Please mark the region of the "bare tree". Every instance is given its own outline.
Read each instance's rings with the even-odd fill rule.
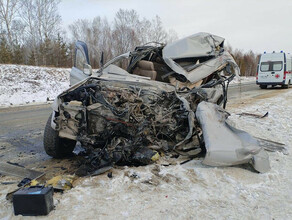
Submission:
[[[152,23],[151,27],[149,35],[150,35],[150,39],[149,40],[157,42],[165,42],[167,37],[167,33],[164,28],[161,21],[160,17],[156,15],[157,16],[153,19],[152,20],[151,25]]]
[[[178,40],[178,36],[176,31],[174,29],[170,29],[167,34],[166,41],[166,43],[171,43],[177,40]]]
[[[72,35],[74,41],[79,40],[86,42],[89,46],[89,50],[91,59],[91,63],[94,67],[98,67],[101,52],[104,51],[104,56],[107,61],[114,56],[116,56],[134,49],[136,46],[143,45],[149,42],[159,42],[163,43],[170,42],[178,38],[174,30],[167,32],[163,27],[161,19],[157,16],[151,20],[145,18],[141,19],[135,10],[126,10],[120,9],[116,14],[113,22],[111,25],[106,18],[102,19],[100,17],[96,17],[92,20],[80,19],[69,25],[69,29]]]
[[[226,47],[226,50],[229,51],[234,58],[240,69],[241,75],[244,76],[255,76],[256,74],[257,66],[259,59],[260,55],[258,54],[256,54],[252,51],[251,50],[246,53],[245,54],[242,50],[236,49],[234,51],[230,45]]]
[[[141,44],[139,37],[140,29],[139,31],[140,23],[139,17],[136,11],[132,10],[126,10],[120,9],[116,14],[114,21],[113,33],[112,34],[113,42],[115,50],[116,55],[121,54],[133,49],[134,46],[137,45]]]
[[[22,20],[26,28],[25,27],[26,40],[26,44],[31,47],[31,52],[33,56],[35,64],[36,65],[38,65],[38,61],[37,56],[38,58],[37,44],[38,46],[37,29],[38,23],[36,13],[36,5],[35,5],[33,0],[22,1],[22,9],[20,13],[21,13]]]
[[[102,19],[99,17],[95,17],[93,20],[81,19],[78,20],[69,26],[69,29],[73,38],[73,41],[81,40],[87,43],[89,47],[90,59],[92,66],[96,68],[99,67],[99,63],[101,52],[105,52],[105,59],[107,60],[112,57],[112,40],[111,38],[112,30],[106,18]]]
[[[19,0],[1,0],[0,3],[0,20],[3,25],[1,28],[1,30],[3,30],[2,27],[5,27],[6,33],[8,40],[9,43],[12,47],[13,43],[13,37],[12,28],[13,22],[16,18],[19,7]],[[4,34],[3,32],[2,34]]]
[[[41,63],[46,66],[47,58],[47,52],[49,45],[50,40],[56,39],[59,29],[61,21],[61,18],[58,12],[58,8],[57,7],[61,0],[26,0],[22,2],[21,12],[20,10],[22,20],[25,26],[25,30],[27,42],[31,46],[35,61],[35,64],[38,65]],[[38,51],[41,46],[42,48],[42,60],[38,60]]]

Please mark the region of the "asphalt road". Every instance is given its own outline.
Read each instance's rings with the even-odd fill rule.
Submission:
[[[0,161],[8,161],[20,164],[26,166],[37,162],[51,160],[49,156],[46,155],[43,149],[43,131],[47,120],[51,112],[51,104],[45,104],[41,105],[37,105],[16,107],[4,108],[0,109]],[[236,105],[245,102],[252,102],[255,100],[276,95],[282,91],[282,89],[270,89],[262,90],[254,83],[247,83],[239,85],[230,85],[228,96],[229,101],[227,105],[227,110],[229,105]]]

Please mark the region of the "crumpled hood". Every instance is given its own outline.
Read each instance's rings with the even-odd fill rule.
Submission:
[[[233,58],[228,52],[223,50],[224,38],[214,35],[207,33],[198,33],[179,40],[165,46],[162,52],[163,58],[166,64],[175,72],[182,75],[189,81],[192,83],[195,83],[217,71],[220,71],[229,64],[233,67],[234,71],[237,76],[240,75],[240,70]],[[199,57],[211,57],[207,61],[200,63],[194,68],[190,72],[185,69],[175,61],[176,59],[187,58],[197,58]]]
[[[163,48],[163,58],[166,59],[175,59],[182,58],[195,57],[214,56],[216,48],[220,45],[224,46],[223,45],[225,39],[221,37],[207,33],[205,33],[201,32],[187,37],[179,40],[167,45]]]

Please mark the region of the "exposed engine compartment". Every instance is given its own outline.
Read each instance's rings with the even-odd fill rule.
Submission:
[[[204,100],[218,104],[223,102],[223,94],[221,85],[218,85],[213,88],[202,88],[184,89],[177,91],[175,87],[165,83],[147,80],[133,84],[133,82],[108,80],[94,78],[90,78],[81,86],[60,96],[61,103],[58,117],[55,117],[55,121],[58,126],[59,136],[65,138],[79,141],[85,148],[92,152],[95,152],[95,159],[91,159],[94,163],[93,170],[100,166],[113,163],[138,165],[151,163],[158,155],[158,151],[168,152],[177,155],[195,156],[201,152],[202,148],[202,133],[194,115],[198,103]]]

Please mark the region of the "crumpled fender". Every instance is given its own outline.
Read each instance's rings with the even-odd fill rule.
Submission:
[[[213,166],[228,166],[249,163],[254,167],[254,169],[262,173],[269,171],[270,169],[269,157],[266,151],[261,147],[259,145],[256,139],[246,132],[235,128],[228,124],[226,121],[228,113],[218,105],[202,101],[197,107],[196,116],[201,126],[204,138],[206,150],[206,155],[203,161],[203,164]]]

